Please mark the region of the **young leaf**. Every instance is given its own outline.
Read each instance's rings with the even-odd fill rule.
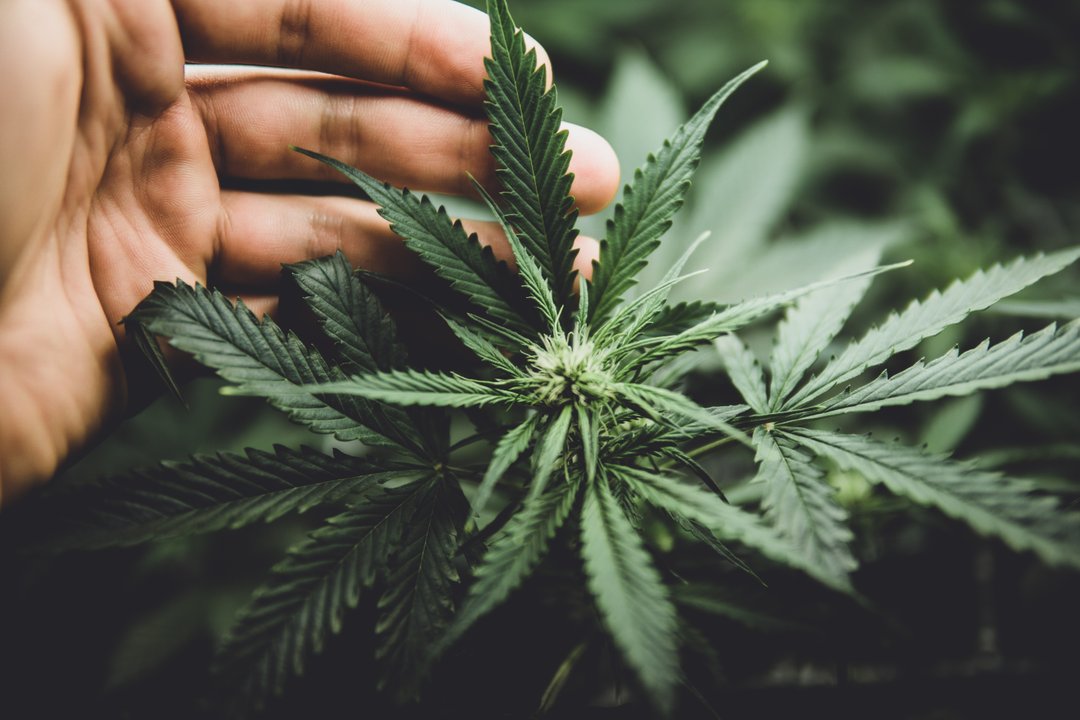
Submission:
[[[577,485],[570,483],[559,483],[544,493],[527,498],[521,510],[515,513],[505,527],[496,535],[475,572],[476,579],[452,624],[437,646],[436,655],[448,647],[479,619],[503,602],[524,580],[540,561],[547,550],[549,542],[568,517],[577,494]]]
[[[405,350],[397,341],[393,322],[371,290],[356,278],[348,261],[342,252],[338,251],[336,255],[284,266],[302,292],[308,306],[317,317],[324,332],[333,341],[351,371],[368,372],[398,368],[404,365]]]
[[[345,612],[356,607],[363,588],[371,586],[405,531],[409,510],[426,483],[415,483],[402,487],[380,489],[315,531],[308,539],[290,551],[289,555],[274,568],[270,580],[255,593],[224,641],[215,659],[216,672],[240,683],[236,699],[259,709],[272,695],[280,694],[287,678],[303,672],[307,657],[322,650],[328,635],[340,633]]]
[[[1020,333],[992,347],[988,340],[961,355],[956,348],[928,363],[920,362],[893,376],[884,373],[875,380],[849,393],[844,394],[826,403],[823,409],[811,417],[826,417],[843,413],[872,411],[884,407],[972,393],[984,389],[1003,387],[1018,382],[1041,380],[1056,374],[1080,371],[1080,319],[1059,329],[1053,324],[1027,337]]]
[[[1036,485],[1030,481],[1006,477],[947,459],[941,455],[929,454],[897,444],[886,444],[861,436],[799,429],[783,431],[786,435],[811,451],[834,462],[843,469],[860,473],[871,482],[884,484],[890,491],[921,504],[935,507],[951,517],[965,522],[980,534],[998,537],[1015,550],[1032,550],[1049,564],[1080,566],[1080,524],[1076,515],[1063,513],[1053,497],[1035,495]]]
[[[451,220],[443,207],[436,209],[426,195],[419,198],[407,189],[398,190],[342,162],[318,153],[300,148],[293,148],[298,152],[318,160],[339,171],[351,180],[379,205],[379,214],[389,222],[393,231],[403,238],[407,247],[415,252],[436,272],[493,319],[519,332],[529,333],[529,325],[515,308],[517,294],[512,275],[498,264],[489,248],[481,246],[477,238],[466,233],[460,222]]]
[[[861,278],[824,289],[803,297],[797,304],[789,309],[778,327],[777,338],[769,362],[771,376],[768,411],[778,411],[807,371],[838,333],[869,287],[871,278]],[[876,255],[871,263],[878,263]]]
[[[574,317],[574,327],[573,331],[576,337],[581,337],[588,334],[590,330],[589,320],[590,310],[589,283],[582,281],[578,287],[578,305]]]
[[[653,321],[663,309],[673,286],[691,276],[680,276],[681,271],[698,247],[708,239],[710,233],[706,232],[697,237],[674,264],[669,269],[659,284],[631,302],[623,305],[609,321],[597,324],[596,339],[618,333],[631,338],[639,336]]]
[[[724,306],[718,303],[699,301],[682,302],[672,305],[666,305],[657,315],[647,329],[647,333],[654,336],[669,335],[676,334],[689,328],[724,310]]]
[[[599,458],[600,430],[599,425],[591,410],[583,405],[576,405],[576,411],[580,440],[582,451],[582,460],[586,475],[586,480],[590,482],[594,480],[597,471]]]
[[[536,497],[543,493],[548,481],[563,459],[570,427],[574,416],[572,405],[564,405],[556,417],[546,427],[534,451],[533,460],[533,477],[529,490],[529,497]]]
[[[138,544],[147,541],[237,528],[260,522],[269,522],[291,512],[303,513],[319,504],[338,502],[371,489],[389,478],[408,479],[416,471],[383,468],[370,461],[336,452],[331,456],[306,448],[295,450],[279,446],[271,453],[249,449],[243,454],[226,453],[196,456],[184,463],[165,462],[160,465],[109,478],[56,495],[42,507],[59,526],[53,526],[41,546],[52,550],[85,549]]]
[[[269,318],[258,319],[239,301],[234,307],[221,293],[178,281],[176,285],[156,282],[154,291],[132,313],[133,318],[155,334],[168,337],[170,344],[193,355],[197,361],[215,370],[223,379],[240,384],[240,392],[262,397],[300,423],[319,433],[331,433],[341,440],[360,440],[368,444],[403,448],[413,453],[422,453],[422,444],[410,420],[400,409],[381,406],[360,399],[329,394],[318,397],[301,389],[305,384],[334,382],[344,379],[343,373],[332,367],[314,350],[307,348],[294,335],[285,333]]]
[[[533,414],[516,427],[510,429],[500,440],[493,452],[484,476],[473,502],[473,506],[476,513],[482,512],[497,482],[529,446],[538,428],[541,416],[537,414]]]
[[[385,687],[389,679],[394,679],[401,700],[414,693],[427,668],[430,647],[445,631],[453,615],[453,586],[460,578],[453,562],[460,544],[459,537],[467,517],[467,505],[456,483],[445,478],[434,480],[418,499],[398,545],[391,554],[387,570],[387,587],[378,602],[379,618],[376,626],[379,642],[376,656],[386,664],[380,687]]]
[[[703,430],[719,431],[750,447],[751,441],[747,435],[724,420],[722,414],[713,412],[695,403],[684,395],[661,388],[642,384],[620,383],[615,386],[615,390],[625,399],[658,422],[665,422],[659,413],[666,413],[692,422],[688,423],[664,423],[673,429],[690,435],[699,433]]]
[[[476,180],[472,178],[472,184],[499,223],[514,254],[522,281],[546,323],[545,332],[554,334],[560,327],[560,310],[552,293],[552,288],[533,255],[524,247],[506,216],[487,192]]]
[[[832,488],[825,482],[823,472],[812,464],[813,458],[802,452],[785,439],[778,438],[772,433],[758,430],[753,437],[757,450],[756,460],[760,465],[755,481],[765,484],[763,504],[767,517],[804,557],[807,563],[820,567],[829,577],[843,577],[856,568],[857,563],[849,547],[853,535],[847,524],[847,513],[834,501]]]
[[[851,588],[846,574],[836,575],[817,565],[807,561],[801,550],[753,515],[726,503],[717,496],[699,487],[656,473],[629,466],[618,466],[610,470],[628,483],[635,492],[651,504],[706,528],[719,539],[741,542],[777,562],[802,570],[827,585],[841,591],[850,592]]]
[[[699,323],[675,335],[641,341],[635,344],[647,348],[640,359],[642,364],[656,363],[695,348],[704,343],[712,341],[725,332],[732,332],[812,292],[844,282],[875,275],[906,266],[911,262],[903,262],[816,283],[784,292],[752,299],[730,306]]]
[[[576,212],[570,192],[572,177],[568,172],[570,153],[565,151],[566,132],[560,129],[562,111],[558,106],[554,89],[546,89],[546,68],[539,66],[535,50],[526,51],[523,34],[510,16],[505,0],[488,0],[487,9],[490,20],[492,57],[485,60],[488,77],[484,82],[486,97],[485,105],[494,142],[490,149],[499,164],[498,176],[504,188],[502,195],[508,208],[507,215],[520,234],[521,241],[536,259],[553,285],[557,306],[569,306],[572,285]]]
[[[321,395],[332,394],[355,396],[409,406],[413,405],[447,407],[479,407],[495,404],[507,404],[513,400],[514,396],[487,383],[452,374],[407,369],[352,377],[346,380],[301,386],[299,391]]]
[[[763,373],[759,362],[750,349],[746,347],[740,339],[734,335],[728,334],[715,340],[715,346],[724,362],[730,379],[743,398],[756,413],[763,414],[768,412],[767,393]]]
[[[582,544],[581,550],[590,588],[605,622],[605,626],[657,708],[665,715],[671,713],[678,676],[678,657],[676,643],[676,614],[665,587],[638,535],[613,496],[604,475],[587,485],[581,520]]]
[[[676,131],[655,154],[648,157],[644,166],[635,170],[633,183],[625,186],[622,201],[617,205],[602,242],[599,261],[595,263],[591,283],[593,290],[593,320],[599,322],[606,318],[619,303],[622,296],[635,282],[636,277],[671,225],[672,219],[683,203],[694,171],[698,164],[704,135],[721,105],[742,83],[766,65],[763,61],[730,81],[708,100],[696,114]]]
[[[1007,266],[996,265],[985,271],[980,270],[966,280],[953,282],[944,292],[934,292],[922,302],[915,300],[901,314],[893,314],[883,323],[847,347],[843,353],[828,364],[820,374],[813,377],[785,403],[785,409],[807,404],[832,388],[858,375],[871,366],[881,363],[896,353],[913,347],[921,341],[962,320],[971,313],[988,307],[1003,298],[1016,293],[1046,276],[1059,272],[1080,257],[1080,248],[1072,248],[1047,255],[1040,254],[1029,258],[1019,258]]]
[[[518,377],[522,375],[522,371],[506,357],[503,352],[484,336],[468,325],[455,319],[446,313],[440,316],[457,338],[482,361],[512,377]]]

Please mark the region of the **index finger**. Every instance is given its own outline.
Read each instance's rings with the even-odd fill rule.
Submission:
[[[223,64],[248,64],[306,69],[407,88],[457,104],[477,105],[483,101],[484,57],[490,54],[488,21],[485,13],[450,0],[237,0],[172,0],[189,61]],[[536,47],[540,62],[547,65],[548,59],[542,48]]]

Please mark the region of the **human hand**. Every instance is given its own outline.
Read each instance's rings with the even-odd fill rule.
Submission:
[[[482,104],[483,56],[489,53],[485,15],[447,0],[11,0],[0,5],[0,70],[4,78],[4,109],[0,113],[0,479],[0,502],[6,502],[54,474],[64,460],[87,445],[122,414],[130,399],[120,354],[125,342],[120,321],[150,290],[154,280],[209,281],[261,313],[274,310],[281,264],[326,255],[340,248],[357,265],[392,274],[406,274],[415,262],[370,204],[343,197],[263,193],[229,186],[235,180],[338,181],[332,170],[286,149],[292,143],[340,158],[388,182],[419,190],[467,194],[469,172],[489,186],[496,184]],[[618,164],[607,142],[585,129],[570,127],[574,192],[581,212],[595,212],[611,201],[618,184]],[[497,246],[500,237],[490,225],[469,227]],[[579,267],[589,267],[596,248],[587,244],[579,255]],[[185,67],[184,61],[234,66],[230,68]]]

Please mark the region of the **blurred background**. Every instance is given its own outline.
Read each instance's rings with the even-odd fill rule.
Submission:
[[[714,91],[737,73],[765,58],[771,63],[726,103],[713,126],[691,198],[660,255],[673,256],[704,229],[713,233],[694,263],[711,271],[680,291],[687,297],[728,301],[798,285],[886,260],[915,259],[913,267],[881,277],[845,332],[850,337],[908,301],[995,262],[1080,241],[1080,3],[1073,1],[941,0],[523,0],[512,7],[516,20],[550,51],[566,119],[608,136],[621,160],[624,178]],[[833,477],[858,530],[859,586],[874,610],[844,608],[794,579],[780,578],[771,596],[754,589],[742,622],[718,610],[730,572],[711,561],[712,584],[686,602],[713,649],[686,661],[699,700],[682,698],[686,717],[775,717],[798,709],[877,718],[1074,717],[1067,700],[1080,668],[1080,583],[1075,575],[1049,570],[938,516],[869,492],[860,478]],[[307,518],[219,536],[40,562],[5,554],[0,560],[0,659],[6,701],[35,710],[4,717],[53,717],[82,707],[130,717],[189,717],[213,643],[269,567],[315,520]],[[873,416],[862,428],[1036,479],[1046,488],[1077,498],[1080,461],[1080,382],[1066,378]],[[442,716],[464,697],[479,715],[529,716],[565,652],[595,622],[584,612],[568,615],[550,595],[572,577],[555,579],[492,620],[486,637],[474,638],[476,666],[444,670],[419,716]],[[213,381],[202,380],[188,388],[188,406],[164,399],[124,426],[65,474],[73,482],[194,452],[328,441],[307,436],[254,399],[218,397]],[[1080,316],[1080,272],[1074,268],[926,343],[906,360]],[[343,707],[342,702],[380,712],[371,694],[369,621],[361,616],[275,713],[287,717]],[[610,657],[583,661],[552,715],[590,706],[597,717],[636,717],[642,708],[611,694]],[[722,401],[731,390],[707,368],[692,379],[700,394]],[[690,572],[707,561],[688,546],[680,557]],[[603,224],[587,218],[582,231],[601,237]],[[765,348],[770,336],[763,331],[746,339]],[[522,629],[518,612],[538,618]],[[662,256],[646,273],[668,266]],[[667,552],[683,549],[670,537]]]

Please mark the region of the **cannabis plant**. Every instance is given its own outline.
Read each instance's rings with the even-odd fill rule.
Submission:
[[[642,527],[660,519],[679,532],[699,539],[745,570],[787,565],[839,593],[855,595],[853,533],[824,468],[836,466],[1055,565],[1080,566],[1075,519],[1030,483],[890,441],[820,429],[820,419],[963,394],[1080,369],[1080,322],[918,361],[901,372],[865,379],[865,373],[970,315],[1062,269],[1080,257],[1078,248],[1025,258],[975,274],[893,314],[828,359],[837,337],[874,275],[895,265],[729,305],[668,300],[698,239],[658,286],[639,291],[634,284],[685,199],[708,126],[722,104],[761,64],[730,81],[636,170],[614,210],[589,279],[573,273],[576,214],[557,97],[502,0],[489,1],[492,57],[487,60],[486,104],[501,189],[494,197],[475,187],[505,233],[517,268],[514,274],[430,198],[392,187],[340,162],[303,148],[296,150],[341,171],[375,202],[398,236],[443,279],[452,299],[424,299],[475,360],[472,371],[452,372],[412,365],[377,295],[389,281],[353,269],[342,254],[285,267],[317,321],[324,342],[312,345],[209,288],[161,283],[126,320],[128,329],[166,380],[170,379],[154,338],[160,335],[226,380],[228,393],[260,396],[307,429],[363,445],[360,454],[285,448],[201,456],[90,484],[53,499],[47,543],[59,549],[105,547],[239,527],[321,507],[329,518],[277,564],[221,642],[215,667],[238,697],[237,709],[259,708],[285,687],[343,626],[364,595],[376,598],[375,655],[382,670],[382,687],[405,700],[421,691],[424,676],[475,624],[514,593],[556,544],[577,554],[602,624],[640,690],[660,715],[672,713],[680,680],[680,626],[672,589],[682,580],[656,562]],[[704,407],[681,390],[702,349],[720,354],[744,404]],[[720,452],[753,453],[760,503],[735,505],[721,491],[733,479],[711,477],[701,458]],[[784,313],[765,368],[734,332],[781,309]],[[491,448],[482,465],[468,460],[478,443]],[[464,415],[477,432],[451,438]]]

